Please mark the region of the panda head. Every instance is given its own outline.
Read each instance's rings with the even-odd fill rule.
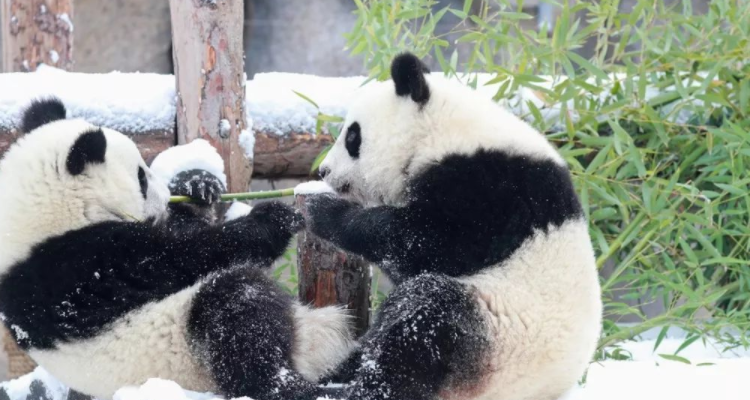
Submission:
[[[93,125],[81,119],[66,119],[66,109],[60,101],[55,98],[33,102],[23,113],[20,129],[25,134],[6,152],[0,163],[0,270],[6,256],[15,253],[21,254],[46,238],[104,221],[122,221],[143,220],[164,215],[170,194],[165,184],[153,176],[133,141],[117,131]]]
[[[397,56],[391,64],[391,81],[369,83],[359,89],[348,109],[341,134],[320,166],[320,176],[340,194],[363,203],[398,205],[406,200],[409,181],[430,165],[437,163],[448,154],[471,154],[481,148],[494,149],[530,157],[551,158],[558,162],[563,162],[560,156],[543,135],[493,101],[490,96],[480,93],[461,83],[429,72],[427,67],[414,55],[407,53]]]

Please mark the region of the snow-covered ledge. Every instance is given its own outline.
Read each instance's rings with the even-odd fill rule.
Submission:
[[[175,144],[175,113],[176,101],[174,77],[170,75],[114,72],[103,74],[73,73],[47,66],[41,65],[35,73],[0,73],[0,155],[17,138],[15,128],[21,111],[32,99],[52,95],[60,97],[68,108],[70,117],[83,117],[95,124],[110,127],[132,136],[149,162],[157,153]],[[254,79],[246,82],[246,110],[250,136],[242,138],[243,145],[254,149],[254,175],[262,177],[285,177],[306,176],[314,159],[333,139],[326,133],[315,135],[318,112],[343,117],[355,90],[367,81],[366,77],[331,78],[287,73],[266,73],[255,75]],[[501,103],[517,115],[527,119],[533,118],[527,103],[532,102],[547,120],[559,122],[560,104],[547,104],[541,92],[521,87],[512,98]],[[487,74],[478,74],[477,90],[493,98],[502,82],[490,82],[494,77]],[[592,100],[603,103],[611,99],[612,82],[624,78],[613,74],[607,82],[594,83],[604,90]],[[659,109],[672,122],[686,121],[689,115],[684,112],[669,115],[670,107]],[[564,78],[543,77],[538,86],[550,88]],[[646,95],[647,99],[672,89],[648,88]],[[319,109],[295,93],[299,93],[313,100]],[[570,117],[575,120],[578,116],[571,112]]]

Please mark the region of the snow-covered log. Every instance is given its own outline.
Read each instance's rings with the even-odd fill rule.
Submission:
[[[33,98],[54,94],[64,101],[71,117],[83,117],[94,123],[119,130],[132,136],[139,144],[148,162],[160,151],[176,143],[176,98],[174,77],[170,75],[113,72],[105,74],[70,73],[46,66],[40,66],[36,72],[0,74],[0,139],[0,154],[15,138],[14,129],[22,109]],[[257,75],[245,83],[247,132],[241,137],[244,149],[254,149],[253,175],[257,177],[308,177],[314,158],[333,141],[326,131],[316,134],[316,124],[319,111],[328,115],[343,116],[356,89],[366,81],[366,77],[331,78],[289,73],[266,73]],[[563,130],[559,122],[561,104],[547,104],[541,92],[521,87],[514,96],[501,102],[514,113],[530,121],[533,117],[528,104],[532,103],[540,110],[541,116]],[[689,107],[673,113],[671,105],[656,110],[669,122],[684,123],[691,117]],[[613,76],[611,81],[599,83],[602,92],[590,100],[604,105],[613,98],[610,88],[621,77]],[[477,89],[489,97],[494,96],[502,82],[484,85],[492,76],[480,75]],[[646,100],[674,89],[647,87]],[[569,116],[574,120],[579,119],[572,104],[568,104]],[[550,87],[556,83],[554,79],[546,78],[539,86]],[[315,105],[304,99],[300,94],[314,101]],[[596,118],[612,118],[608,113]],[[684,85],[701,83],[697,80]]]
[[[3,71],[34,71],[39,63],[44,63],[67,69],[73,64],[73,33],[74,27],[72,23],[73,7],[73,0],[2,0],[2,9],[0,13],[2,27],[0,35],[2,39],[3,58]]]
[[[215,147],[223,158],[230,192],[243,192],[248,190],[252,173],[252,149],[243,150],[240,145],[240,137],[246,129],[245,102],[245,81],[243,54],[243,19],[244,6],[242,1],[198,1],[170,0],[173,44],[173,56],[177,88],[177,134],[179,144],[188,143],[197,138],[205,139]]]

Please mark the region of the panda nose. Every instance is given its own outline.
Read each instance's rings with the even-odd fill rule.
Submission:
[[[319,175],[321,178],[325,178],[326,176],[330,174],[330,168],[326,167],[322,167],[320,168],[319,169]]]

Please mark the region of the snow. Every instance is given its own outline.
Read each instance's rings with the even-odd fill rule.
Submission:
[[[750,366],[750,350],[740,350],[725,352],[712,341],[707,341],[705,346],[700,340],[693,343],[678,354],[690,361],[691,365],[659,358],[658,354],[673,354],[685,339],[667,337],[660,345],[657,351],[653,352],[655,339],[624,343],[619,346],[633,355],[633,361],[617,361],[611,360],[591,364],[584,384],[573,388],[558,400],[656,400],[669,399],[692,400],[746,400],[748,391],[745,382]],[[213,400],[221,398],[209,393],[203,394],[181,389],[176,383],[159,379],[151,379],[139,387],[124,387],[116,393],[113,400]],[[0,388],[8,392],[10,400],[26,400],[31,382],[38,379],[47,387],[51,400],[66,400],[67,389],[40,367],[32,373],[15,380],[0,384]],[[699,363],[714,363],[699,367]],[[281,377],[285,371],[279,371]]]
[[[40,65],[36,71],[31,73],[10,73],[0,74],[0,120],[0,127],[15,127],[20,119],[21,113],[33,99],[54,95],[60,98],[66,106],[69,118],[83,118],[96,125],[104,126],[120,131],[134,132],[153,131],[173,131],[175,121],[175,107],[174,78],[170,75],[113,72],[104,74],[76,73],[68,72],[46,65]]]
[[[68,29],[68,32],[72,33],[74,30],[74,26],[68,14],[67,13],[63,13],[58,15],[58,18],[66,24]]]
[[[49,53],[49,57],[52,63],[57,64],[57,63],[59,60],[59,54],[54,50],[50,50]]]
[[[326,183],[322,181],[309,181],[297,185],[294,189],[294,195],[308,195],[313,194],[332,193],[336,192]]]
[[[230,221],[241,217],[249,214],[252,209],[252,207],[242,202],[234,201],[227,211],[225,215],[225,220]]]
[[[226,119],[221,119],[220,121],[219,130],[219,134],[222,138],[226,138],[229,137],[231,130],[231,126],[230,122]]]
[[[255,139],[255,132],[251,129],[247,129],[242,131],[240,135],[238,140],[244,151],[246,158],[253,159],[254,155]]]
[[[149,380],[139,387],[126,387],[121,389],[114,394],[113,400],[205,400],[222,399],[209,393],[205,394],[184,390],[174,382],[155,378]]]
[[[354,91],[366,81],[366,77],[331,78],[291,73],[275,73],[268,73],[256,74],[253,80],[247,82],[246,91],[248,120],[252,118],[254,127],[258,131],[268,132],[282,135],[291,132],[314,132],[319,111],[325,114],[343,117],[346,112],[346,105],[351,101]],[[295,93],[295,91],[309,98],[319,106],[319,110],[313,105]]]
[[[172,178],[181,172],[193,169],[202,169],[214,175],[223,183],[226,188],[227,184],[223,160],[216,149],[207,141],[203,139],[196,139],[189,143],[172,147],[159,154],[153,161],[150,167],[152,173],[166,183],[170,182]]]

